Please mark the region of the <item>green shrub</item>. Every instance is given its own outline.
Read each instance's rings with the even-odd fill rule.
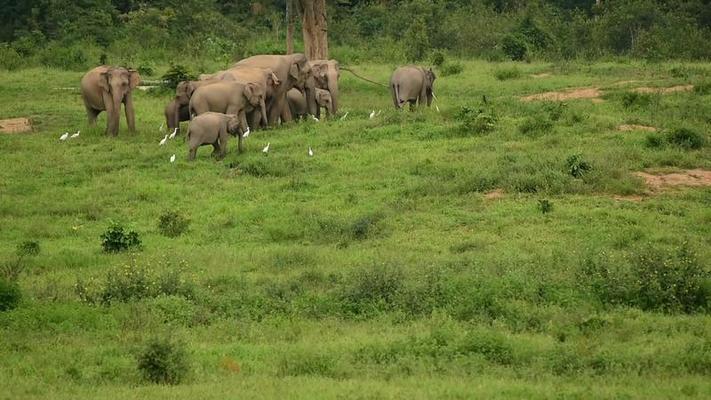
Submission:
[[[129,249],[140,249],[142,244],[137,232],[133,231],[124,232],[124,227],[114,222],[100,237],[102,240],[102,247],[105,252],[113,253],[125,251]]]
[[[430,57],[431,61],[434,66],[440,67],[444,64],[446,60],[445,55],[443,51],[438,49],[433,51]]]
[[[80,71],[89,68],[89,59],[84,46],[77,44],[70,46],[66,46],[58,43],[54,43],[40,51],[39,56],[40,63],[45,66],[71,70],[76,70]]]
[[[664,147],[665,143],[665,139],[663,135],[660,134],[655,132],[656,133],[649,133],[645,138],[645,146],[649,148],[659,149],[660,148]]]
[[[19,286],[17,282],[8,280],[0,276],[0,312],[4,311],[8,311],[13,309],[17,307],[21,298],[21,292]]]
[[[698,83],[694,87],[694,93],[698,94],[699,95],[706,95],[711,94],[711,81],[706,81]]]
[[[506,67],[498,68],[494,71],[494,75],[496,79],[501,81],[513,79],[517,79],[521,77],[521,72],[518,68],[514,66],[515,67]]]
[[[175,90],[180,82],[185,81],[195,80],[197,78],[188,71],[187,67],[179,64],[171,64],[171,65],[167,72],[161,77],[162,85],[172,90]]]
[[[24,64],[22,57],[14,48],[5,43],[0,43],[0,69],[8,70],[12,71],[21,68]]]
[[[522,123],[518,127],[518,131],[522,134],[528,136],[536,136],[550,132],[554,128],[554,123],[549,119],[545,116],[541,115],[535,115],[537,116],[529,117],[525,118]]]
[[[497,118],[493,113],[482,109],[477,110],[472,107],[466,106],[462,106],[455,116],[456,119],[460,121],[460,130],[465,133],[484,134],[492,131],[496,128]]]
[[[687,150],[694,150],[702,148],[705,143],[705,139],[703,135],[695,131],[684,128],[680,128],[672,131],[667,134],[666,138],[669,143]]]
[[[137,357],[137,366],[139,371],[145,380],[153,383],[175,385],[181,383],[186,377],[190,370],[187,351],[184,344],[163,338],[152,338],[145,346]]]
[[[518,35],[510,34],[505,36],[502,40],[502,49],[505,55],[514,61],[522,61],[526,59],[528,52],[528,47],[525,39]]]
[[[280,361],[278,367],[278,375],[283,377],[288,376],[317,376],[335,378],[343,375],[336,371],[336,362],[333,357],[326,354],[301,351],[296,354],[285,355]]]
[[[641,108],[649,106],[652,102],[652,96],[647,93],[631,92],[627,92],[622,95],[621,101],[624,108]]]
[[[544,108],[548,113],[551,121],[559,121],[564,114],[567,107],[567,103],[561,102],[546,102]]]
[[[464,69],[463,64],[462,64],[458,62],[448,62],[446,63],[440,67],[440,72],[443,77],[448,76],[455,75],[461,73]]]
[[[575,154],[568,157],[566,161],[567,170],[569,174],[575,178],[581,178],[583,175],[592,170],[592,166],[588,161],[584,160],[581,154]]]
[[[26,257],[34,257],[40,253],[40,246],[38,241],[25,241],[17,245],[16,250],[16,257],[15,261],[11,262],[10,261],[0,264],[0,277],[3,277],[9,281],[16,281],[21,273],[26,268],[25,261]]]
[[[158,228],[162,235],[173,238],[179,236],[187,230],[190,221],[186,218],[174,211],[166,211],[159,217]]]
[[[141,63],[138,67],[137,70],[141,76],[153,76],[155,73],[155,64],[152,62],[143,62],[145,63]]]
[[[487,361],[498,364],[505,365],[511,364],[514,360],[512,347],[508,343],[505,337],[501,334],[492,332],[479,330],[468,333],[458,346],[458,351],[465,354],[472,353],[481,354]]]
[[[543,199],[538,201],[538,208],[541,212],[543,215],[552,211],[553,207],[552,203],[548,200],[547,199]]]
[[[392,309],[396,306],[395,301],[404,288],[404,277],[400,269],[389,265],[378,265],[371,268],[361,270],[352,275],[344,286],[341,299],[344,309],[348,314],[361,315],[365,315],[385,311]]]

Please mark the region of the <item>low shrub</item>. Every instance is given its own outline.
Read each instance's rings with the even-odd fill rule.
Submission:
[[[687,150],[694,150],[702,148],[705,143],[705,139],[703,135],[695,131],[684,128],[680,128],[671,131],[667,134],[666,139],[669,143],[684,149]]]
[[[176,89],[178,84],[183,81],[195,80],[197,78],[188,71],[187,67],[179,64],[172,64],[166,73],[161,77],[162,85],[172,90]]]
[[[456,62],[447,62],[440,67],[439,71],[443,77],[460,74],[464,69],[463,64]]]
[[[551,121],[559,121],[564,114],[567,107],[567,103],[561,102],[547,102],[544,106],[544,108],[548,114]]]
[[[509,58],[514,61],[522,61],[526,59],[528,54],[528,46],[525,39],[519,35],[509,34],[502,39],[502,49],[505,55]]]
[[[568,157],[566,161],[567,170],[569,174],[575,178],[580,178],[587,173],[592,170],[592,165],[584,159],[581,154],[575,154]]]
[[[16,70],[24,66],[25,63],[21,55],[12,47],[5,43],[0,43],[0,69],[8,70],[11,71]]]
[[[186,218],[174,211],[169,211],[164,212],[159,218],[158,224],[158,228],[162,235],[173,238],[179,236],[187,230],[190,221]]]
[[[655,132],[656,133],[649,133],[645,138],[645,146],[649,148],[658,149],[664,147],[665,143],[665,139],[663,135],[660,134]]]
[[[506,80],[517,79],[521,77],[521,72],[518,68],[514,66],[515,67],[507,67],[499,68],[494,71],[494,75],[497,80],[502,81]]]
[[[431,61],[434,66],[440,67],[445,64],[446,59],[445,56],[444,52],[441,50],[437,49],[432,52],[430,56]]]
[[[707,95],[711,94],[711,81],[705,81],[699,83],[694,86],[694,92],[698,95]]]
[[[283,377],[288,376],[317,376],[335,378],[343,375],[336,370],[336,361],[333,357],[326,354],[301,351],[295,354],[284,356],[279,363],[278,368],[278,374]]]
[[[164,384],[175,385],[181,383],[186,377],[190,370],[188,358],[188,354],[183,343],[164,338],[152,338],[141,351],[137,358],[137,366],[139,371],[145,380],[158,384]]]
[[[89,57],[86,53],[85,47],[78,44],[71,46],[67,46],[57,43],[52,43],[51,45],[41,50],[39,54],[40,63],[45,66],[63,69],[80,71],[89,68]]]
[[[522,134],[528,136],[537,136],[551,131],[554,127],[554,123],[549,119],[545,116],[537,115],[538,116],[529,117],[525,118],[523,122],[518,126],[518,131]]]
[[[467,106],[462,106],[455,116],[455,117],[460,123],[460,130],[465,133],[484,134],[492,131],[496,128],[497,118],[492,112]]]
[[[0,277],[0,312],[4,311],[8,311],[13,309],[17,307],[21,299],[21,292],[19,286],[17,282],[8,280],[4,278]]]
[[[546,199],[539,200],[538,207],[542,214],[546,214],[552,211],[553,207],[552,203],[548,200]]]
[[[621,101],[624,108],[641,108],[649,106],[652,102],[652,96],[647,93],[631,92],[627,92],[622,95]]]
[[[102,240],[102,247],[105,253],[115,253],[125,251],[131,249],[140,249],[142,244],[137,232],[133,231],[129,231],[125,232],[124,227],[116,223],[112,223],[109,227],[100,237]]]
[[[16,281],[19,277],[19,276],[26,267],[25,261],[27,257],[34,257],[40,253],[40,246],[38,241],[25,241],[19,244],[16,248],[16,259],[13,261],[8,261],[0,265],[0,277],[4,278],[9,281]]]
[[[366,315],[389,310],[394,308],[397,297],[402,291],[404,287],[404,277],[400,269],[389,265],[377,265],[370,268],[361,270],[352,275],[342,289],[341,300],[344,310],[347,314],[360,315]]]

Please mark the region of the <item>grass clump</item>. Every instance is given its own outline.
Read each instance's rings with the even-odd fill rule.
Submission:
[[[187,230],[190,220],[186,218],[174,211],[166,211],[159,217],[158,228],[162,235],[173,238],[179,236]]]
[[[645,146],[649,148],[655,149],[659,149],[664,147],[666,142],[665,138],[662,134],[654,132],[656,133],[649,133],[645,138]]]
[[[494,71],[494,75],[497,80],[502,81],[516,79],[520,78],[522,74],[519,68],[515,67],[506,67],[498,68]]]
[[[575,178],[580,178],[587,173],[592,170],[592,165],[587,161],[583,158],[581,154],[575,154],[568,157],[566,161],[567,170],[569,174]]]
[[[666,137],[667,142],[686,150],[696,150],[702,148],[705,143],[705,139],[703,135],[695,131],[685,128],[679,128],[668,133]]]
[[[627,92],[622,95],[621,101],[624,108],[641,108],[649,106],[652,102],[652,96],[646,93],[632,92]]]
[[[538,207],[542,214],[546,214],[552,211],[553,209],[553,203],[546,199],[539,200]]]
[[[352,275],[344,286],[341,300],[343,307],[347,314],[356,315],[367,315],[389,310],[395,307],[396,300],[399,295],[404,289],[404,277],[400,269],[389,265],[379,265],[368,269],[364,269]]]
[[[0,277],[4,278],[9,281],[17,281],[21,273],[26,267],[25,261],[27,257],[32,257],[37,256],[40,252],[40,247],[39,242],[30,240],[31,241],[24,241],[17,246],[15,251],[16,257],[14,262],[6,262],[0,265]]]
[[[8,280],[4,278],[0,277],[0,312],[4,311],[8,311],[16,308],[20,302],[22,295],[19,286],[17,282]]]
[[[131,249],[140,249],[142,244],[137,232],[133,231],[125,231],[124,227],[117,223],[113,223],[109,227],[100,237],[102,240],[102,247],[104,252],[111,253],[116,253],[125,251]]]
[[[176,385],[184,381],[190,370],[188,355],[184,344],[164,338],[152,338],[141,351],[137,358],[137,367],[143,378],[147,381],[158,384]]]
[[[463,72],[464,68],[463,64],[456,62],[445,62],[440,68],[440,72],[443,77],[459,74]]]
[[[482,109],[475,109],[474,107],[466,106],[462,106],[455,117],[460,123],[460,131],[465,133],[484,134],[495,130],[497,118],[492,112]]]
[[[518,126],[518,132],[526,136],[536,136],[550,132],[554,128],[554,123],[550,119],[545,116],[537,115],[538,116],[528,117]]]

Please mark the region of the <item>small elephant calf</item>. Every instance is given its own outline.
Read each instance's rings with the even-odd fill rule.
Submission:
[[[236,115],[211,112],[207,112],[193,118],[188,127],[187,139],[189,147],[188,160],[195,160],[197,148],[203,145],[212,145],[214,149],[212,155],[220,159],[224,158],[227,150],[228,134],[239,137],[238,151],[242,153],[242,136],[243,128],[240,123],[240,119]]]
[[[306,97],[298,88],[293,88],[287,92],[287,98],[292,116],[297,119],[305,117],[308,113],[308,109]],[[320,109],[325,107],[327,116],[330,116],[333,110],[332,96],[328,90],[317,88],[315,90],[317,104],[319,108],[316,117],[320,119]]]

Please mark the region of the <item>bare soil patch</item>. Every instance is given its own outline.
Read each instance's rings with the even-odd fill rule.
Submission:
[[[485,193],[484,198],[488,200],[491,200],[503,198],[505,194],[503,190],[504,189],[495,189],[495,190]]]
[[[711,186],[711,171],[699,169],[695,169],[691,170],[684,170],[679,172],[664,174],[652,174],[644,172],[636,172],[635,175],[644,179],[647,186],[653,192],[660,191],[669,187],[688,186],[694,187]]]
[[[10,134],[32,132],[32,126],[31,121],[27,118],[14,118],[10,119],[0,120],[0,132]]]
[[[538,79],[550,77],[553,75],[550,73],[538,73],[536,74],[531,74],[530,76],[535,79]]]
[[[612,197],[614,198],[614,199],[619,201],[640,202],[644,200],[644,196],[634,195],[617,195]]]
[[[617,127],[617,130],[626,132],[633,131],[637,131],[656,132],[657,128],[650,126],[641,125],[629,124],[622,124]]]
[[[679,92],[685,92],[692,91],[695,87],[692,85],[676,85],[678,86],[666,87],[667,88],[659,87],[655,88],[651,87],[640,87],[632,90],[639,93],[658,93],[665,94]]]
[[[521,97],[521,100],[526,101],[561,101],[579,99],[598,99],[603,93],[597,88],[577,88],[575,89],[570,89],[562,91],[556,91],[540,93]]]

